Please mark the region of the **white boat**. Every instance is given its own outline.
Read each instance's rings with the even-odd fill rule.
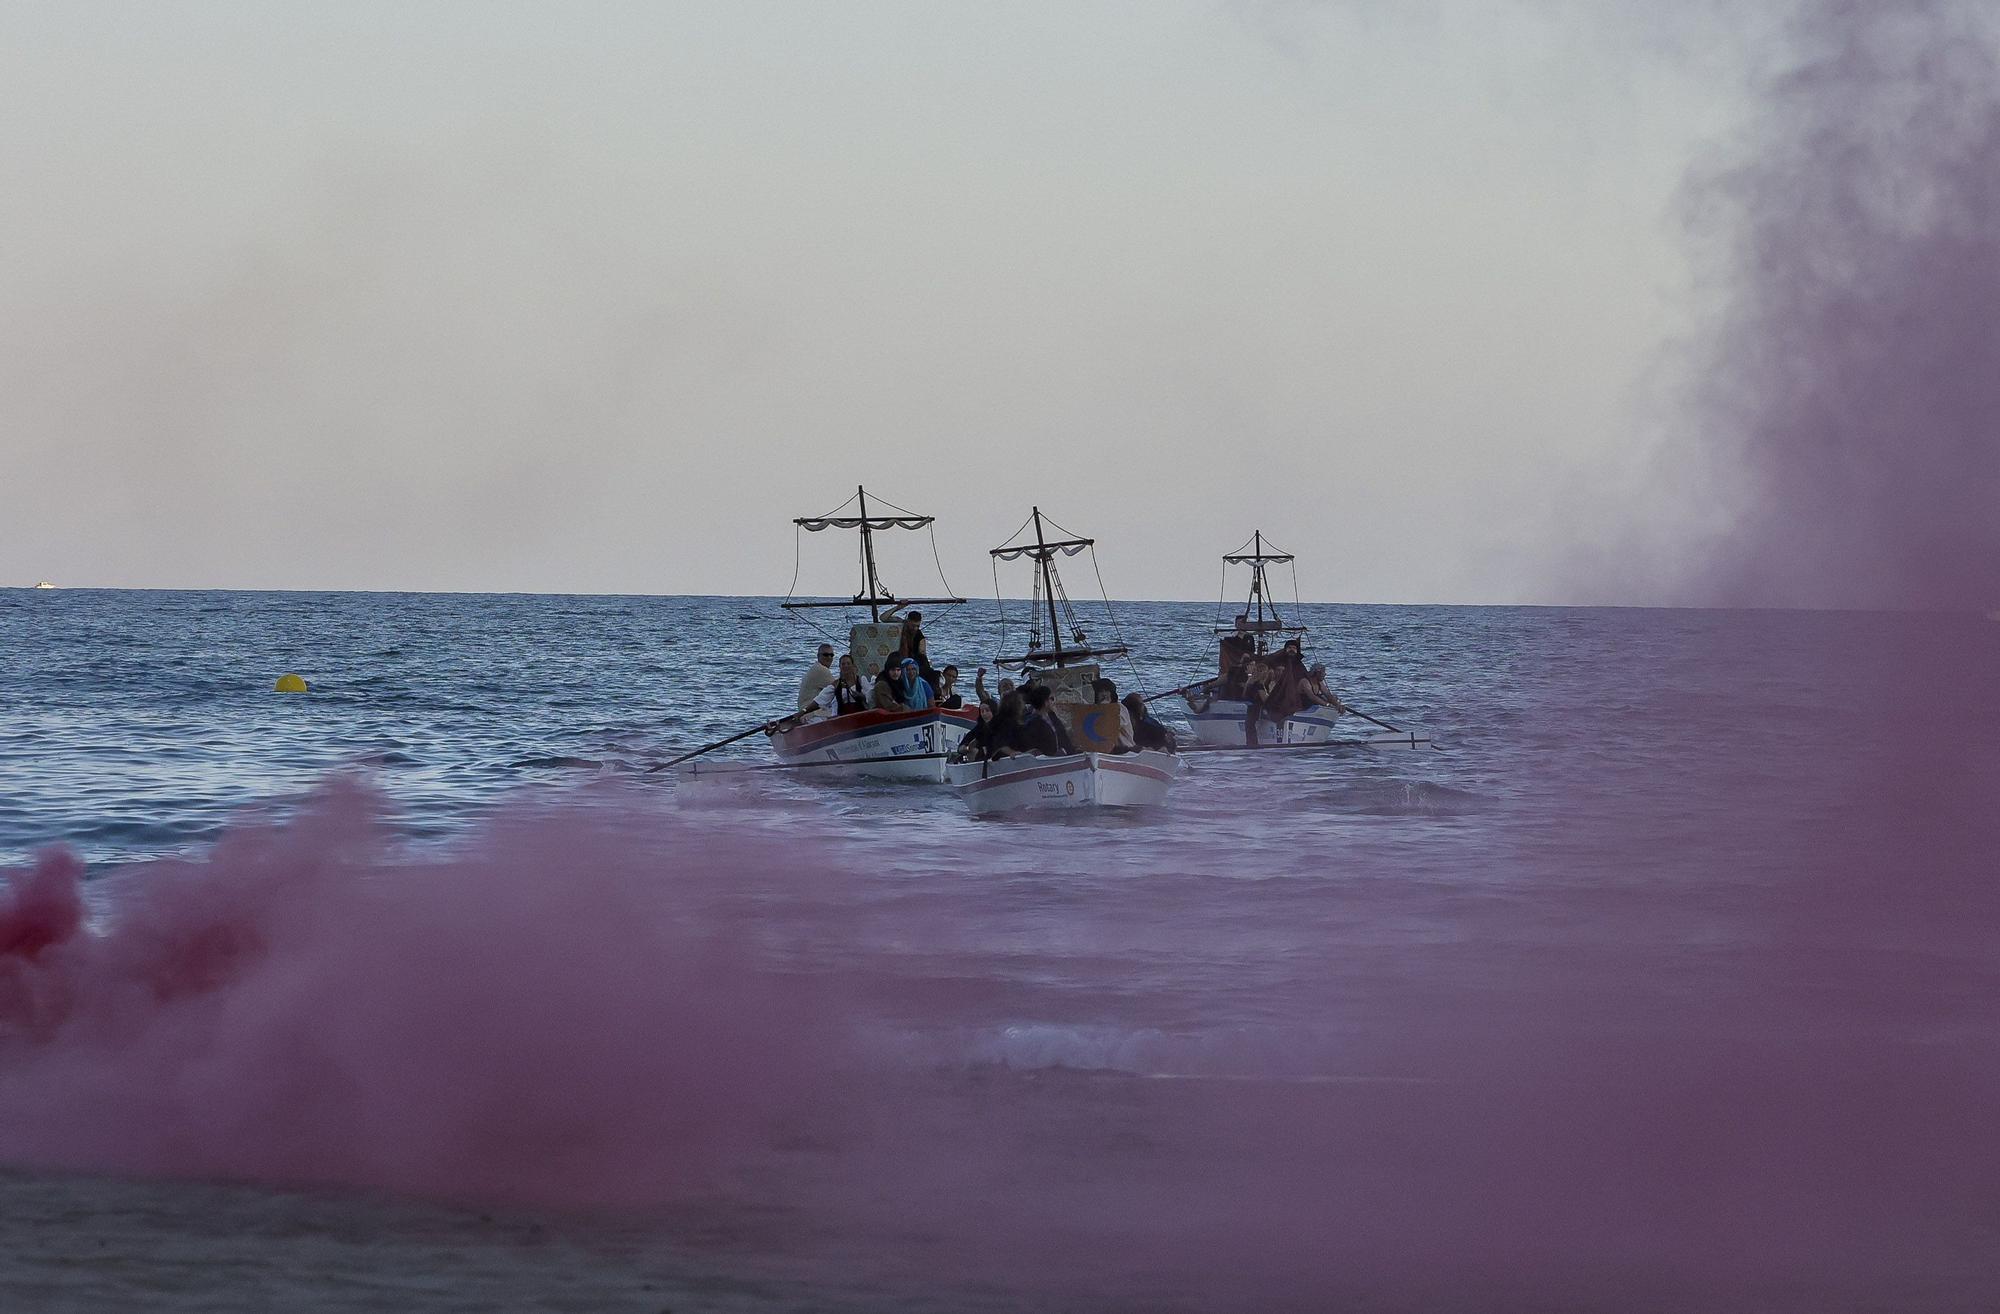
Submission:
[[[1052,540],[1044,533],[1044,518],[1038,506],[1031,511],[1032,541],[1008,542],[990,553],[999,562],[1028,558],[1035,564],[1027,646],[1020,656],[995,658],[997,667],[1022,671],[1023,683],[1048,686],[1051,704],[1065,720],[1072,740],[1085,750],[1060,756],[1026,755],[948,764],[944,778],[975,816],[1029,810],[1152,807],[1164,802],[1172,784],[1186,769],[1178,755],[1160,751],[1110,752],[1120,735],[1117,706],[1093,701],[1099,658],[1123,656],[1129,651],[1123,643],[1093,644],[1082,628],[1054,567],[1055,557],[1094,550],[1094,540],[1073,536]]]
[[[1179,756],[1157,751],[1118,754],[1087,752],[1062,757],[1014,756],[998,760],[951,763],[946,768],[946,780],[975,816],[1027,810],[1063,810],[1089,808],[1145,808],[1163,803],[1173,782],[1185,769]]]
[[[1306,627],[1285,621],[1270,590],[1267,572],[1271,566],[1294,563],[1296,558],[1265,543],[1259,529],[1240,551],[1223,556],[1224,566],[1242,565],[1250,568],[1250,585],[1243,610],[1228,624],[1214,627],[1226,655],[1233,643],[1243,654],[1263,658],[1277,646],[1306,635]],[[1429,746],[1430,740],[1420,733],[1391,727],[1334,706],[1313,704],[1280,721],[1267,717],[1258,720],[1255,746],[1339,746],[1392,748]],[[1188,716],[1197,744],[1207,749],[1250,747],[1248,702],[1211,697],[1212,681],[1185,690]],[[1294,606],[1298,595],[1294,575]]]
[[[1290,717],[1281,725],[1267,719],[1259,721],[1258,745],[1337,745],[1389,747],[1415,747],[1429,744],[1428,738],[1415,732],[1379,730],[1329,707],[1312,707]],[[1187,712],[1198,743],[1208,747],[1246,747],[1249,706],[1246,702],[1217,699],[1201,705],[1205,710]]]
[[[958,709],[869,710],[805,721],[792,717],[765,733],[781,766],[824,769],[817,774],[878,779],[943,781],[945,760],[977,720],[976,706]],[[849,599],[783,602],[787,610],[819,608],[867,608],[870,618],[849,628],[849,654],[863,675],[873,675],[900,643],[901,625],[882,616],[912,605],[957,605],[965,600],[956,596],[899,599],[883,587],[877,575],[873,535],[882,531],[927,529],[934,519],[892,507],[893,515],[871,514],[865,488],[858,487],[855,497],[826,516],[798,518],[793,523],[805,532],[852,528],[861,536],[862,589]]]
[[[945,757],[954,750],[977,719],[976,709],[932,709],[913,711],[868,710],[771,731],[768,738],[779,761],[787,766],[824,767],[827,774],[879,779],[940,781],[945,778]]]
[[[33,587],[39,590],[54,590],[57,586],[48,581],[42,581],[35,584]]]

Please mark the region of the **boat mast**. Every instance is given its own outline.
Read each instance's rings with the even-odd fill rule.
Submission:
[[[1274,599],[1268,596],[1267,568],[1272,564],[1289,562],[1294,559],[1291,555],[1275,549],[1269,553],[1264,552],[1261,530],[1253,531],[1250,553],[1234,553],[1223,556],[1224,565],[1248,564],[1253,573],[1244,610],[1233,627],[1216,630],[1220,632],[1252,635],[1253,651],[1260,656],[1269,650],[1268,633],[1303,633],[1303,627],[1285,624]]]
[[[1032,509],[1030,520],[1013,537],[1022,538],[1031,523],[1034,530],[1033,541],[1014,546],[1014,538],[988,554],[996,560],[1014,561],[1026,556],[1034,561],[1033,581],[1040,594],[1031,602],[1027,653],[1019,657],[999,657],[995,659],[1002,667],[1028,670],[1045,665],[1060,667],[1097,658],[1123,655],[1128,651],[1121,643],[1110,646],[1091,645],[1076,622],[1073,607],[1064,593],[1053,563],[1058,554],[1072,555],[1093,547],[1093,539],[1073,537],[1050,541],[1046,534],[1045,519],[1037,506]],[[1063,639],[1064,613],[1069,615],[1073,636],[1067,647]],[[1040,629],[1046,608],[1046,642]]]
[[[1060,667],[1064,664],[1060,624],[1055,604],[1055,592],[1051,563],[1054,553],[1046,546],[1038,505],[1032,509],[1037,545],[1037,557],[1043,580],[1043,587],[1048,614],[1055,664]]]
[[[859,529],[864,559],[864,585],[872,624],[879,621],[879,602],[880,588],[872,551],[872,537],[868,517],[864,487],[857,485],[860,521]]]
[[[864,487],[857,485],[856,497],[849,502],[858,503],[858,515],[851,518],[842,514],[848,503],[823,516],[797,518],[793,522],[800,530],[818,532],[828,529],[858,529],[861,537],[861,562],[863,569],[863,589],[849,598],[820,601],[794,601],[789,598],[780,605],[787,610],[826,608],[867,607],[871,623],[880,623],[883,607],[900,608],[920,603],[943,606],[961,604],[965,599],[956,596],[899,599],[880,584],[873,549],[873,534],[878,531],[896,529],[918,531],[932,525],[932,518],[911,513],[889,503],[892,515],[870,516]]]
[[[1264,591],[1264,565],[1261,544],[1261,530],[1254,531],[1252,596],[1256,609],[1256,617],[1259,627],[1258,648],[1260,652],[1265,650],[1265,642],[1262,636],[1262,624],[1265,618]]]

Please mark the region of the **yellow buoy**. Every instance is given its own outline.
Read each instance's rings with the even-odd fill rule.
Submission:
[[[300,676],[295,673],[285,673],[278,678],[275,685],[275,691],[289,693],[305,693],[308,689],[306,681]]]

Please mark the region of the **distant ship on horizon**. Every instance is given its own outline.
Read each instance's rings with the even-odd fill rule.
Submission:
[[[57,586],[48,581],[41,581],[32,586],[36,589],[55,589]]]

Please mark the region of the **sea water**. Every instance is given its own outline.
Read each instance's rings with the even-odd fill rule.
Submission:
[[[2000,1093],[2000,623],[1965,615],[1307,605],[1308,651],[1353,706],[1432,736],[1436,749],[1203,756],[1153,815],[975,820],[940,786],[840,783],[819,772],[647,773],[646,766],[784,712],[822,634],[765,599],[16,590],[0,602],[0,974],[0,1290],[9,1308],[88,1302],[170,1308],[1985,1309],[2000,1299],[1994,1100]],[[1107,669],[1123,689],[1166,690],[1212,671],[1214,606],[1124,602],[1088,627],[1134,652]],[[1024,603],[933,612],[932,654],[972,673],[1023,636]],[[759,736],[709,760],[768,764]],[[312,692],[272,692],[289,670]]]

